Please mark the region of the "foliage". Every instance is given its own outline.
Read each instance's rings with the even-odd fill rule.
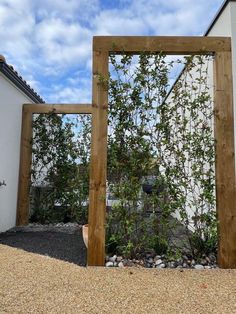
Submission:
[[[185,245],[195,256],[209,250],[215,250],[217,241],[216,232],[214,166],[214,144],[212,126],[212,103],[208,83],[208,66],[209,58],[197,56],[193,57],[186,57],[182,60],[170,61],[162,54],[148,55],[142,54],[139,58],[124,54],[120,59],[114,56],[110,56],[111,72],[109,90],[109,104],[108,175],[109,190],[117,201],[109,213],[107,232],[108,249],[114,248],[123,254],[131,256],[148,248],[152,248],[158,253],[168,252],[179,249],[173,241],[172,230],[176,228],[180,220],[182,224],[182,232],[186,233],[187,241]],[[184,71],[169,95],[169,79],[176,66],[184,65]],[[149,195],[145,195],[142,191],[142,183],[150,181],[154,192]],[[183,243],[179,247],[183,249]]]
[[[160,53],[151,55],[143,54],[137,57],[128,55],[110,56],[109,100],[108,169],[108,192],[113,200],[107,212],[107,232],[106,236],[107,252],[114,252],[133,257],[150,250],[160,254],[179,257],[181,250],[187,250],[196,258],[202,254],[216,250],[217,242],[217,223],[215,211],[215,185],[214,170],[215,158],[213,132],[211,89],[208,76],[208,67],[211,57],[202,56],[186,57],[179,59],[171,59]],[[90,122],[88,118],[81,118],[82,127],[78,127],[78,123],[68,121],[65,116],[56,115],[52,112],[50,116],[38,115],[34,122],[33,148],[34,152],[32,179],[32,187],[42,175],[46,174],[44,180],[52,188],[35,211],[36,218],[48,221],[55,219],[55,204],[60,203],[63,210],[60,219],[87,221],[86,215],[88,194],[88,175],[90,132]],[[169,83],[175,71],[184,69],[178,80],[170,91]],[[179,235],[185,234],[185,239],[178,240]],[[80,134],[75,141],[75,130]],[[101,77],[100,83],[108,82]],[[39,210],[41,217],[37,216]]]
[[[32,181],[31,185],[32,197],[32,211],[31,220],[43,222],[62,221],[74,221],[85,222],[87,218],[88,183],[89,175],[88,171],[90,139],[90,126],[88,116],[72,117],[68,115],[59,115],[52,112],[49,114],[40,114],[34,117],[33,126],[33,140],[32,151],[33,155],[32,164]],[[75,133],[80,135],[76,140]]]

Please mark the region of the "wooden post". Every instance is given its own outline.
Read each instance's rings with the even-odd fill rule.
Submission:
[[[144,51],[148,53],[162,52],[168,54],[200,54],[215,53],[214,69],[215,87],[215,128],[216,150],[216,180],[217,210],[219,222],[219,248],[218,261],[221,268],[236,268],[236,187],[235,178],[234,145],[233,98],[231,48],[231,39],[227,37],[174,37],[140,36],[99,36],[93,38],[93,96],[92,119],[92,137],[91,158],[89,204],[89,227],[88,250],[88,266],[103,266],[105,261],[105,219],[106,195],[107,136],[108,81],[108,57],[110,52],[118,54],[123,53],[139,54]],[[43,112],[49,108],[44,108],[40,105],[29,111],[23,108],[22,139],[17,220],[17,224],[25,224],[28,220],[28,194],[30,178],[31,152],[30,140],[32,135],[32,114],[36,109]],[[69,109],[69,113],[77,110],[75,105],[61,107],[52,103],[51,107],[59,112]],[[91,109],[89,105],[85,105],[80,112],[90,113]]]
[[[92,128],[92,141],[91,152],[90,175],[89,213],[89,217],[88,224],[89,222],[88,251],[87,259],[88,263],[88,266],[104,266],[105,260],[105,221],[106,199],[106,186],[107,152],[107,120],[108,98],[108,52],[95,51],[93,53],[93,99]]]
[[[21,147],[20,154],[19,182],[18,185],[18,196],[17,209],[16,222],[16,226],[28,224],[29,200],[30,179],[31,173],[32,151],[32,147],[31,143],[32,137],[32,113],[27,110],[26,106],[23,106],[22,115]]]
[[[24,225],[28,223],[29,217],[29,194],[31,175],[32,149],[32,121],[34,113],[39,114],[48,114],[53,111],[55,114],[59,114],[63,113],[68,114],[92,114],[92,104],[44,104],[23,104],[22,117],[21,140],[20,163],[19,176],[18,193],[17,212],[16,225]]]
[[[216,188],[217,210],[219,225],[219,237],[218,260],[219,266],[222,268],[236,268],[236,193],[235,178],[234,141],[233,96],[232,73],[232,66],[231,52],[215,52],[214,69],[215,91],[215,106],[214,110],[215,120],[216,157]]]

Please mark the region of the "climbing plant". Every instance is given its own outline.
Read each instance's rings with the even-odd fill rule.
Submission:
[[[89,175],[88,171],[90,146],[90,129],[91,125],[89,116],[83,115],[60,115],[53,112],[49,114],[43,114],[35,115],[33,122],[32,157],[31,194],[31,221],[48,222],[62,221],[66,222],[71,221],[77,221],[81,223],[87,221],[88,193],[88,183]]]
[[[141,252],[148,248],[154,249],[160,253],[188,249],[194,255],[209,251],[215,250],[217,241],[215,207],[214,158],[214,144],[212,126],[212,109],[211,92],[209,83],[208,68],[211,57],[202,56],[188,57],[181,59],[171,60],[162,54],[148,55],[143,54],[138,57],[127,55],[110,57],[109,116],[108,161],[108,185],[110,191],[116,199],[108,216],[107,240],[108,250],[117,250],[124,254],[131,256]],[[169,83],[176,68],[184,68],[181,75],[171,90]],[[141,188],[148,187],[147,194]],[[182,240],[178,240],[183,233]]]
[[[212,56],[187,56],[180,59],[167,57],[163,54],[144,54],[138,56],[122,55],[118,57],[114,55],[110,55],[109,100],[108,118],[109,122],[108,136],[107,211],[106,248],[108,253],[114,252],[133,257],[144,253],[148,250],[175,255],[186,250],[195,257],[217,250],[217,222],[215,210],[215,184],[214,169],[215,159],[211,92],[212,84],[209,78],[209,67],[212,60]],[[38,115],[34,120],[32,187],[43,177],[50,189],[40,206],[34,208],[34,218],[49,221],[55,219],[55,204],[59,204],[63,211],[59,219],[82,222],[87,221],[88,189],[88,173],[91,124],[88,116],[72,122],[65,116],[56,115],[52,112],[50,116]],[[182,73],[172,87],[170,82],[175,82],[174,73]],[[48,200],[43,212],[46,217],[41,216],[44,200]],[[75,129],[79,135],[75,138]]]

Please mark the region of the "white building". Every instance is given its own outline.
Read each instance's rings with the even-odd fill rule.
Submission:
[[[204,35],[207,36],[222,36],[231,37],[232,49],[232,65],[233,79],[234,101],[234,134],[236,134],[236,0],[225,0],[212,22],[208,28]],[[236,146],[236,136],[235,138],[235,148]]]
[[[41,103],[45,101],[30,87],[14,69],[13,67],[7,64],[4,57],[0,55],[0,232],[3,232],[15,226],[16,220],[17,193],[18,191],[18,176],[19,170],[20,150],[21,128],[22,114],[22,104],[27,103]]]
[[[233,83],[233,87],[234,93],[233,97],[234,103],[234,132],[236,135],[236,0],[225,0],[212,22],[205,33],[204,36],[208,37],[213,36],[220,36],[231,37],[232,47],[232,61]],[[174,105],[175,87],[177,87],[178,93],[183,91],[184,92],[186,88],[184,84],[180,82],[186,79],[189,85],[187,88],[187,92],[193,96],[189,96],[192,102],[195,98],[194,93],[192,87],[191,80],[196,88],[196,83],[197,84],[195,80],[200,78],[200,72],[196,72],[196,68],[194,68],[188,73],[192,73],[190,75],[184,70],[180,74],[169,93],[165,100],[165,101],[169,106]],[[214,62],[210,61],[201,66],[202,72],[207,71],[207,83],[209,90],[209,94],[213,97],[214,92],[213,87],[214,87],[213,70],[213,63]],[[191,169],[192,162],[188,166],[188,156],[187,154],[186,172],[189,176],[189,185],[194,185],[192,181],[191,170],[188,172],[189,167]],[[187,205],[187,212],[190,219],[194,216],[194,213],[199,214],[196,210],[195,206],[193,211]],[[202,175],[210,168],[205,163]],[[190,118],[190,112],[186,109],[185,113],[185,117]],[[170,161],[174,166],[176,162],[174,156]],[[171,138],[175,138],[175,130],[173,130],[171,134]],[[177,145],[181,152],[182,140]],[[192,199],[190,191],[190,187],[188,191],[188,198]],[[199,110],[200,117],[203,121],[205,116],[201,114]],[[205,208],[204,206],[204,211],[200,212],[200,214],[207,211],[207,203]],[[192,128],[188,123],[186,128]],[[199,189],[199,194],[202,193],[202,189],[203,188]],[[183,116],[182,110],[180,105],[180,112]],[[208,119],[207,123],[212,123]],[[178,212],[175,216],[179,217]],[[205,87],[199,87],[201,90]],[[235,139],[235,148],[236,146],[236,137]],[[175,117],[173,117],[173,124],[174,122]],[[197,58],[193,59],[197,62]],[[208,108],[211,105],[210,102]],[[180,83],[180,85],[176,84]]]

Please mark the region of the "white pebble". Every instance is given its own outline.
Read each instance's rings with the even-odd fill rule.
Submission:
[[[200,264],[196,264],[194,267],[194,268],[199,270],[204,269],[204,266]]]
[[[124,265],[122,261],[118,263],[118,267],[124,267]]]

